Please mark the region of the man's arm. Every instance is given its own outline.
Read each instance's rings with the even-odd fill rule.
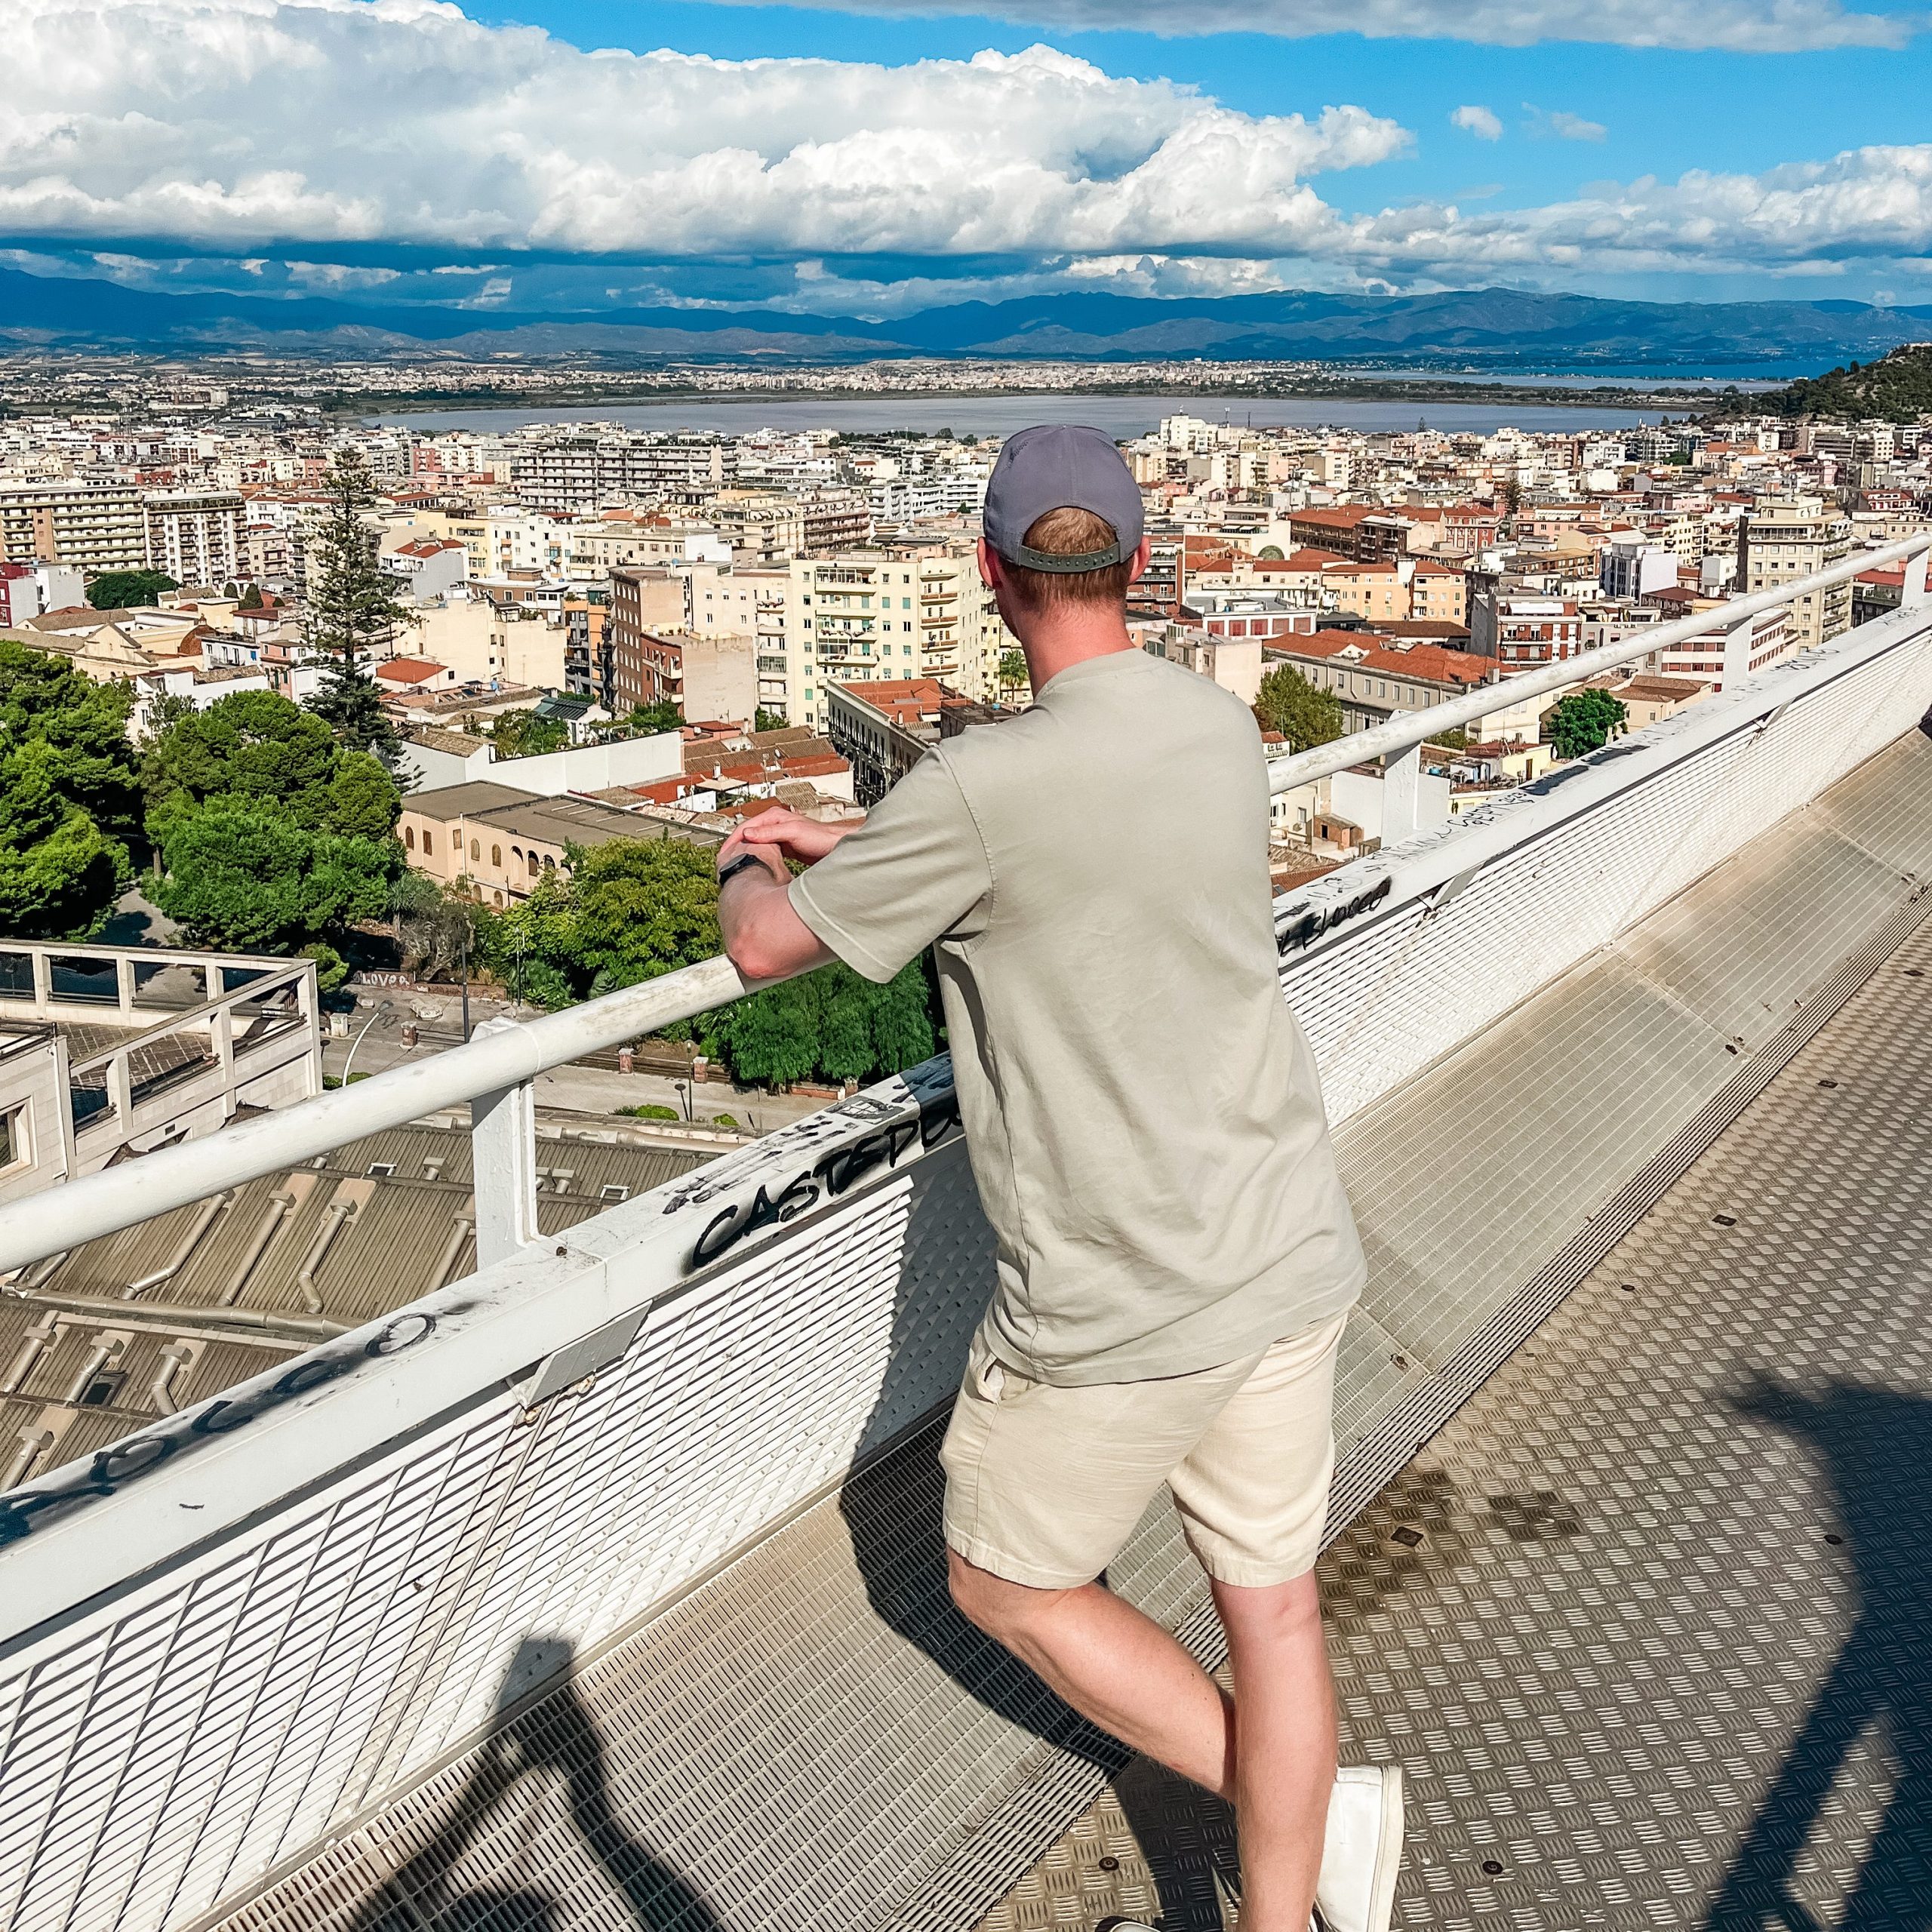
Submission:
[[[719,898],[719,918],[727,955],[748,980],[786,978],[829,962],[834,956],[793,909],[786,890],[791,877],[785,862],[786,854],[810,863],[826,855],[851,826],[824,825],[781,808],[738,827],[718,851],[721,872],[743,853],[753,853],[763,863],[743,868],[724,884]]]

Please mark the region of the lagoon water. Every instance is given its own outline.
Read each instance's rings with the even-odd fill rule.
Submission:
[[[480,408],[383,414],[371,420],[429,434],[449,429],[507,432],[523,426],[565,423],[613,423],[638,430],[694,430],[742,436],[763,429],[879,433],[898,429],[930,433],[947,428],[961,435],[1004,435],[1033,423],[1068,422],[1092,425],[1121,441],[1146,433],[1167,415],[1182,413],[1253,426],[1331,426],[1364,431],[1414,430],[1419,420],[1443,430],[1486,433],[1506,425],[1534,432],[1623,428],[1658,418],[1658,412],[1605,406],[1359,401],[1151,395],[1075,394],[1060,392],[1040,395],[989,394],[871,398],[804,395],[761,398],[693,397],[636,405],[583,404],[573,408]]]

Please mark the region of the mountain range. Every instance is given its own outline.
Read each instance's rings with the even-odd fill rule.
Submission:
[[[934,307],[880,321],[742,309],[658,307],[552,314],[217,294],[156,294],[98,280],[42,277],[0,269],[0,344],[208,351],[227,347],[298,354],[468,357],[489,354],[685,360],[847,361],[885,355],[1078,359],[1306,360],[1396,366],[1449,361],[1501,371],[1541,366],[1664,371],[1710,368],[1819,368],[1932,337],[1932,306],[1876,307],[1847,301],[1666,303],[1494,289],[1414,296],[1339,295],[1309,292],[1168,300],[1080,292]]]

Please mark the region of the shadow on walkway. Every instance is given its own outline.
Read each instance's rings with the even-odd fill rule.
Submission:
[[[556,1689],[500,1727],[479,1750],[461,1791],[438,1810],[435,1833],[398,1868],[380,1900],[373,1901],[353,1921],[352,1932],[566,1932],[583,1921],[583,1900],[518,1886],[518,1866],[568,1872],[569,1860],[543,1841],[574,1834],[611,1887],[623,1896],[638,1932],[721,1932],[718,1920],[693,1888],[630,1834],[613,1804],[605,1746],[574,1679],[566,1674]],[[527,1685],[570,1668],[572,1653],[567,1643],[532,1637],[523,1641],[504,1677],[499,1708],[514,1704]]]
[[[1857,1620],[1824,1681],[1705,1921],[1705,1932],[1820,1932],[1825,1924],[1791,1893],[1798,1859],[1817,1826],[1847,1756],[1870,1727],[1882,1726],[1897,1783],[1877,1835],[1844,1910],[1829,1921],[1835,1932],[1910,1932],[1932,1927],[1932,1400],[1839,1383],[1815,1397],[1764,1380],[1740,1400],[1740,1412],[1807,1441],[1835,1489],[1841,1527],[1843,1553],[1850,1567]]]

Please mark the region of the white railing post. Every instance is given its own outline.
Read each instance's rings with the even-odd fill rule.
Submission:
[[[1404,750],[1386,753],[1383,758],[1383,810],[1380,839],[1384,849],[1411,837],[1419,829],[1421,746],[1419,743]]]
[[[539,1239],[534,1081],[525,1081],[477,1097],[472,1103],[471,1137],[478,1266],[482,1268],[503,1260]],[[478,1037],[516,1030],[518,1022],[499,1015],[475,1029]]]
[[[1915,608],[1928,601],[1927,565],[1932,565],[1932,551],[1922,550],[1905,562],[1901,592],[1901,608]]]
[[[1723,690],[1732,690],[1750,674],[1752,641],[1755,634],[1757,617],[1754,614],[1737,619],[1724,626],[1721,675]]]

